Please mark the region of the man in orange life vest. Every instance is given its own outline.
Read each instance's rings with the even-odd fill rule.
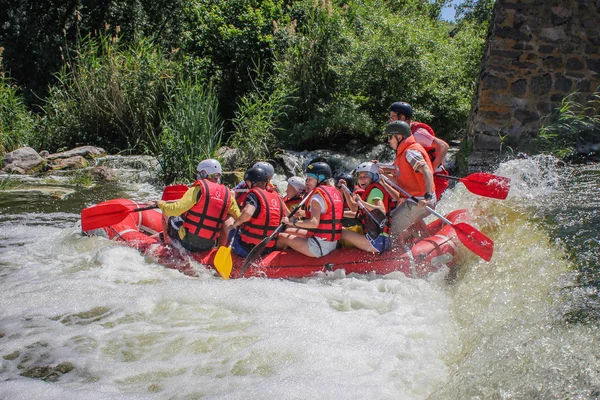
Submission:
[[[278,249],[289,247],[305,255],[316,258],[326,255],[335,250],[342,233],[343,201],[342,196],[336,188],[327,183],[332,175],[331,167],[323,162],[314,162],[307,166],[306,188],[311,197],[307,199],[308,208],[306,212],[306,218],[289,220],[286,216],[283,221],[289,227],[294,227],[280,234],[277,244]]]
[[[244,178],[247,187],[250,189],[245,200],[245,205],[240,216],[233,225],[234,228],[240,227],[239,235],[237,235],[233,238],[232,251],[242,257],[246,257],[251,250],[266,237],[271,235],[280,224],[283,216],[287,209],[284,204],[283,200],[276,190],[271,189],[267,186],[269,178],[266,171],[259,167],[253,167],[246,171]],[[265,250],[273,250],[277,241],[271,240],[267,245]]]
[[[385,132],[388,136],[388,142],[396,154],[393,167],[380,167],[380,171],[387,175],[391,175],[397,183],[401,187],[418,200],[418,205],[406,200],[395,208],[391,214],[392,221],[391,234],[396,237],[414,224],[418,223],[417,228],[427,230],[423,220],[428,214],[425,205],[434,208],[436,203],[435,186],[432,173],[433,169],[429,156],[423,147],[417,143],[408,124],[403,121],[396,121],[391,123],[386,127]]]
[[[213,248],[219,239],[226,240],[233,224],[224,224],[229,215],[236,220],[240,215],[240,211],[229,189],[223,185],[219,183],[222,172],[220,163],[213,159],[207,159],[199,163],[197,168],[198,174],[197,180],[187,191],[180,200],[174,202],[156,201],[157,205],[169,219],[163,228],[166,234],[165,241],[171,240],[178,243],[188,251],[196,252]]]
[[[443,165],[444,160],[448,150],[449,146],[446,142],[436,137],[432,128],[427,124],[420,122],[412,121],[413,109],[410,104],[403,102],[394,102],[389,109],[389,122],[398,121],[404,121],[409,124],[411,130],[416,142],[423,146],[429,155],[433,166],[433,173],[437,175],[449,175]],[[439,177],[434,176],[434,181],[436,189],[436,199],[439,200],[442,194],[449,185],[449,180]]]

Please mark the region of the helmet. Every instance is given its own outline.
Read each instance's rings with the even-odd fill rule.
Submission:
[[[266,182],[268,181],[268,177],[267,172],[263,169],[259,167],[253,167],[249,169],[245,173],[244,177],[244,181],[249,181],[253,183],[258,182]]]
[[[253,168],[261,168],[266,172],[269,179],[273,177],[275,173],[274,168],[270,163],[266,162],[256,162],[253,166]]]
[[[316,176],[319,183],[327,180],[332,177],[332,172],[330,167],[327,163],[323,162],[313,162],[307,166],[306,171],[307,174],[311,174]]]
[[[387,125],[385,129],[385,134],[390,135],[400,135],[404,137],[412,136],[411,128],[406,122],[402,121],[394,121]]]
[[[379,168],[377,164],[370,162],[364,162],[359,165],[355,170],[355,171],[358,176],[358,173],[363,172],[367,172],[372,180],[376,183],[379,179]]]
[[[300,177],[296,176],[292,176],[287,180],[288,184],[295,188],[297,190],[295,191],[304,192],[306,189],[305,183],[304,180]]]
[[[352,174],[345,172],[347,173],[342,173],[337,175],[334,177],[335,185],[337,186],[340,179],[344,179],[346,182],[347,187],[351,190],[349,191],[354,191],[355,182],[355,178]]]
[[[411,119],[413,114],[413,110],[410,104],[409,104],[405,102],[395,102],[390,106],[389,111],[392,111],[399,115],[401,114],[405,116],[407,119]]]
[[[200,162],[197,167],[197,171],[202,178],[206,177],[213,174],[222,174],[222,168],[220,164],[217,160],[213,159],[207,159]]]

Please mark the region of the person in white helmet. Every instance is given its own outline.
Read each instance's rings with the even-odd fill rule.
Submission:
[[[222,174],[221,164],[215,159],[206,159],[199,163],[197,168],[198,174],[196,182],[190,187],[180,200],[174,202],[156,201],[158,206],[169,219],[163,226],[166,241],[171,240],[177,242],[188,251],[194,252],[212,249],[217,243],[224,246],[235,219],[240,217],[240,210],[230,190],[219,182]]]
[[[386,190],[379,182],[379,166],[371,162],[363,162],[355,170],[357,186],[361,189],[359,193],[351,194],[344,190],[343,193],[351,210],[357,214],[357,218],[360,222],[361,230],[343,229],[342,238],[347,247],[356,247],[371,253],[382,253],[390,247],[389,230],[389,214],[393,200]]]
[[[286,190],[286,195],[283,200],[289,211],[291,211],[295,206],[301,202],[304,196],[306,191],[306,187],[304,179],[298,176],[292,176],[287,180],[288,184]],[[300,213],[300,210],[297,212]]]

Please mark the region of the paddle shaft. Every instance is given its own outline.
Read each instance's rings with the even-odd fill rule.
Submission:
[[[390,179],[388,178],[384,175],[379,175],[384,178],[386,182],[398,190],[406,196],[407,196],[409,200],[417,204],[419,203],[419,200],[417,199]],[[429,206],[425,206],[425,210],[426,209],[447,224],[451,225],[455,225],[453,223],[430,207]]]
[[[381,230],[385,225],[387,222],[385,218],[383,221],[378,221],[367,208],[366,206],[361,203],[361,202],[357,201],[357,203],[366,214],[370,217],[373,222],[378,225]],[[352,196],[352,193],[346,185],[342,184],[342,188],[350,195]]]

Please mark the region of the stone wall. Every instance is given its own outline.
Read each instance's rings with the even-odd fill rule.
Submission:
[[[480,78],[468,122],[467,133],[473,144],[473,150],[469,158],[469,169],[488,168],[497,162],[501,144],[514,146],[525,142],[535,136],[541,126],[541,118],[549,114],[553,108],[559,105],[564,96],[575,91],[580,92],[580,101],[586,101],[600,84],[600,0],[496,0],[493,21],[488,39]]]

